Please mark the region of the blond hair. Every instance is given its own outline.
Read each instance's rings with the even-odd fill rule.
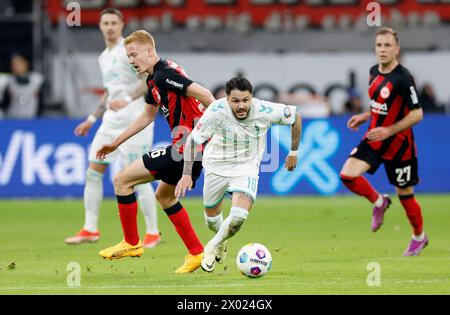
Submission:
[[[397,32],[392,29],[393,28],[385,27],[381,27],[376,33],[376,37],[380,35],[385,35],[389,34],[393,36],[394,37],[397,44],[398,46],[399,44],[399,38]]]
[[[128,45],[132,43],[145,44],[149,44],[154,50],[156,47],[155,42],[153,37],[147,31],[143,30],[139,30],[132,33],[128,36],[125,39],[123,44]]]

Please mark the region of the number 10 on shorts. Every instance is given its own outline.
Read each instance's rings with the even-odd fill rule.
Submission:
[[[257,191],[256,190],[257,184],[257,180],[254,178],[250,177],[246,178],[248,179],[248,186],[247,186],[249,190],[251,190],[253,192]]]

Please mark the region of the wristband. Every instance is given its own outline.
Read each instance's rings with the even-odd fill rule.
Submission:
[[[92,124],[96,124],[95,123],[97,120],[97,118],[93,115],[92,114],[88,116],[86,120]]]
[[[123,99],[128,103],[132,102],[133,100],[133,99],[130,95],[126,95]]]
[[[291,150],[288,155],[289,156],[298,156],[298,150]]]

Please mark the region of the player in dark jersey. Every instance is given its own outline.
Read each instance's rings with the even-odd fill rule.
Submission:
[[[370,109],[367,113],[352,116],[346,125],[352,130],[358,130],[359,126],[370,119],[370,125],[361,142],[352,152],[342,168],[340,176],[345,186],[358,195],[366,197],[374,205],[371,228],[374,233],[382,226],[385,213],[391,203],[389,196],[378,193],[362,175],[366,172],[373,174],[383,163],[390,183],[395,186],[398,196],[413,229],[413,237],[403,256],[418,256],[428,243],[428,237],[423,230],[423,220],[420,206],[414,196],[414,185],[419,183],[418,170],[417,151],[414,139],[414,135],[411,127],[423,119],[423,111],[418,101],[416,89],[413,78],[407,69],[398,63],[397,58],[400,49],[398,37],[395,31],[389,28],[382,28],[376,33],[375,49],[378,65],[371,68],[369,85]]]
[[[171,146],[151,151],[118,173],[114,179],[114,185],[124,236],[124,240],[115,246],[100,251],[100,255],[106,258],[114,259],[129,256],[142,256],[143,250],[137,229],[137,207],[134,186],[140,184],[160,180],[156,193],[156,198],[168,216],[189,251],[184,263],[175,273],[185,273],[194,271],[199,267],[202,259],[203,247],[192,226],[187,212],[173,194],[177,183],[182,176],[183,168],[183,143],[204,111],[203,105],[207,106],[215,100],[210,91],[189,79],[183,69],[173,62],[160,59],[156,52],[155,43],[153,37],[145,31],[141,30],[133,33],[125,39],[124,43],[130,63],[140,73],[150,73],[147,80],[148,88],[145,111],[120,135],[111,144],[103,146],[97,153],[97,158],[102,159],[108,154],[112,152],[122,143],[143,129],[153,121],[159,107],[162,110],[171,128],[173,141]],[[201,161],[197,161],[193,171],[196,180],[199,176],[202,168]]]

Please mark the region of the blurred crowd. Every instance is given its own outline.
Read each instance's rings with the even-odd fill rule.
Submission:
[[[45,82],[43,75],[37,72],[31,70],[29,60],[23,55],[16,53],[11,56],[10,63],[11,73],[0,73],[0,118],[23,119],[30,119],[40,117],[46,117],[45,106],[43,99],[43,89]],[[331,102],[327,96],[311,92],[307,93],[292,93],[274,94],[269,97],[262,97],[265,99],[271,99],[272,101],[296,105],[300,114],[306,118],[323,118],[335,115],[350,115],[362,113],[368,109],[368,99],[361,89],[351,88],[347,92],[346,98],[340,107],[331,107]],[[425,113],[443,113],[450,112],[450,102],[446,104],[437,100],[432,84],[426,83],[419,87],[419,99]],[[224,89],[219,89],[214,92],[216,99],[224,96]],[[59,116],[65,116],[64,111],[62,109]]]
[[[368,97],[360,92],[357,88],[350,88],[347,92],[347,97],[344,103],[338,108],[333,108],[329,100],[326,96],[315,94],[296,94],[292,93],[280,96],[275,100],[283,103],[296,105],[298,107],[298,111],[304,118],[322,118],[337,115],[350,115],[359,114],[367,110],[368,110]],[[450,112],[450,102],[446,104],[437,100],[432,84],[426,83],[419,89],[419,101],[425,113],[443,113]]]

